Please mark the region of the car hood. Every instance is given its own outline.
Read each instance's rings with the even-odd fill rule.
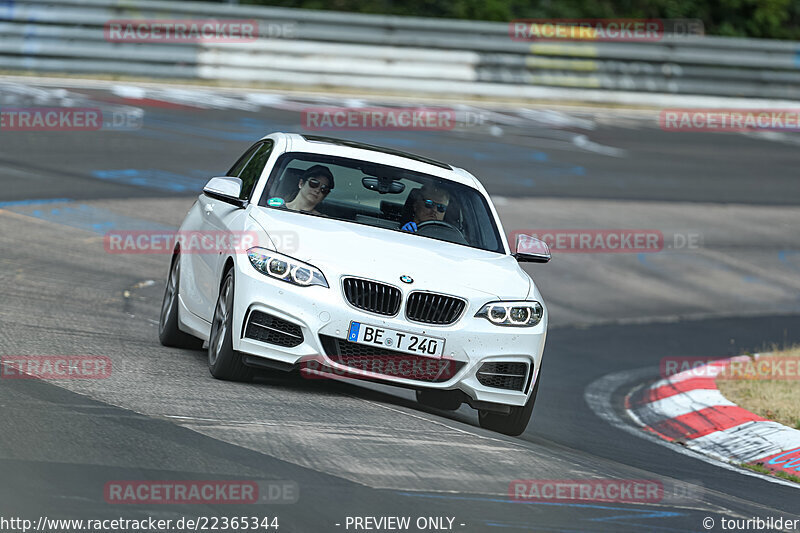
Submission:
[[[277,251],[306,262],[322,270],[331,285],[338,284],[340,275],[349,275],[368,278],[411,289],[435,291],[465,297],[486,295],[503,299],[524,299],[530,294],[532,282],[513,257],[406,233],[288,211],[257,207],[249,214],[268,234]],[[414,279],[413,284],[407,285],[400,282],[400,277],[405,275]]]

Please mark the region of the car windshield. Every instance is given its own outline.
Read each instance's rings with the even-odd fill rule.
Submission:
[[[505,253],[497,226],[484,196],[474,188],[441,178],[405,169],[359,160],[318,154],[290,152],[281,156],[274,167],[259,205],[269,208],[293,210],[311,215],[320,216],[431,238],[499,253]]]

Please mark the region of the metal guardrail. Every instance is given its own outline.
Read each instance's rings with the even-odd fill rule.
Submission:
[[[800,43],[765,40],[667,36],[655,42],[521,42],[510,39],[507,24],[498,23],[355,14],[270,7],[152,0],[19,0],[0,3],[0,69],[13,70],[198,79],[270,84],[327,86],[504,97],[535,97],[544,88],[575,88],[609,91],[800,100]],[[206,18],[259,20],[261,35],[272,35],[275,27],[291,30],[275,38],[261,38],[254,42],[186,44],[107,42],[103,28],[110,19],[164,19]]]

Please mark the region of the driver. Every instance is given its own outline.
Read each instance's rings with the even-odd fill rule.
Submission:
[[[413,219],[402,226],[401,229],[410,232],[416,232],[419,224],[430,221],[440,221],[444,218],[449,202],[449,193],[445,190],[430,184],[426,184],[417,190],[416,199],[414,203],[412,215]]]
[[[316,208],[319,203],[325,198],[334,187],[334,178],[329,168],[323,165],[314,165],[304,172],[298,183],[298,193],[292,201],[285,203],[288,209],[308,212],[318,215],[322,214]]]

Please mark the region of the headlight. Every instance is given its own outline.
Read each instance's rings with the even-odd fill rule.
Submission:
[[[248,257],[253,267],[261,273],[286,282],[301,286],[319,285],[328,288],[329,286],[322,272],[317,268],[282,254],[261,248],[256,247],[248,250]]]
[[[494,324],[499,326],[522,327],[531,327],[536,325],[541,321],[543,314],[543,307],[538,301],[518,301],[516,302],[492,302],[488,303],[481,308],[475,316],[487,319]]]

